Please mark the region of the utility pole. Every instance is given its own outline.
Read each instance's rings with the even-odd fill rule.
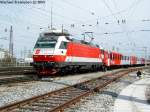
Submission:
[[[53,27],[53,6],[52,8],[53,4],[51,1],[51,30]]]
[[[62,34],[64,32],[63,23],[62,25]]]
[[[10,32],[9,45],[9,54],[12,59],[13,56],[13,28],[14,27],[10,26]]]
[[[142,47],[144,48],[145,56],[145,67],[147,64],[147,47]]]

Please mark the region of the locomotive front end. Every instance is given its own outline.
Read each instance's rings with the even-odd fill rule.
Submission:
[[[41,33],[35,45],[33,55],[33,65],[37,72],[39,76],[49,75],[56,74],[59,70],[58,71],[59,67],[59,63],[64,61],[66,50],[67,49],[63,50],[59,49],[62,43],[67,43],[67,41],[65,37],[65,35],[60,32],[56,32],[52,31],[51,32],[47,32]],[[64,46],[66,46],[65,44]]]

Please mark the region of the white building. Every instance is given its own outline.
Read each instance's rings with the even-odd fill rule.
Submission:
[[[23,60],[27,63],[29,63],[33,62],[33,58],[26,58]]]

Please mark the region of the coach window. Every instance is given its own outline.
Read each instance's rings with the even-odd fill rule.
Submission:
[[[121,56],[121,60],[123,60],[123,56]]]
[[[60,45],[59,49],[67,49],[67,42],[62,41]]]

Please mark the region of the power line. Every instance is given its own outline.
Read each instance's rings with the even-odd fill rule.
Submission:
[[[11,19],[11,21],[7,21],[6,19],[5,21],[7,21],[7,24],[9,22],[9,24],[12,24],[12,23],[18,24],[19,22],[22,23],[22,22],[29,23],[29,24],[37,27],[38,26],[38,27],[41,27],[40,25],[32,23],[28,21],[24,21],[23,19],[21,19],[19,13],[17,13],[15,11],[11,13],[11,16],[8,17]],[[12,16],[13,16],[13,20],[12,20]],[[15,16],[12,15],[13,13]],[[7,7],[7,9],[9,8]],[[6,7],[5,7],[6,8]],[[2,21],[2,20],[1,20]],[[4,21],[4,20],[3,20]],[[15,21],[15,22],[14,22]]]
[[[59,15],[60,14],[54,13],[54,15],[59,16],[59,17],[62,17],[66,19],[67,18],[68,20],[75,21],[75,22],[78,21],[78,22],[82,22],[77,20],[75,20],[70,18],[68,19],[68,17],[64,17],[65,16]],[[32,7],[33,9],[39,9],[47,13],[44,14],[45,16],[44,17],[47,17],[47,14],[51,12],[40,8],[35,8],[35,7]],[[120,12],[117,13],[115,14],[119,14]],[[17,15],[19,15],[17,14]],[[28,9],[28,8],[27,8]],[[46,14],[46,15],[45,14]],[[17,16],[18,17],[18,16]],[[39,19],[39,18],[38,18]],[[48,18],[47,18],[48,19]],[[17,23],[17,22],[16,22]],[[35,25],[35,24],[34,24]],[[41,27],[41,26],[40,27]]]
[[[60,14],[55,12],[54,10],[53,13],[53,14],[60,17],[64,18],[71,21],[77,22],[81,22],[81,20],[78,20],[70,17],[64,16]],[[45,9],[33,7],[34,8],[42,11],[48,14],[50,14],[50,11],[49,11]]]
[[[65,3],[71,6],[72,7],[73,7],[79,10],[87,13],[91,15],[95,15],[95,13],[91,11],[79,6],[75,4],[73,4],[67,1],[68,0],[62,0],[64,1],[61,0],[61,2]]]
[[[117,31],[115,32],[108,32],[100,33],[96,33],[94,34],[105,35],[109,35],[120,34],[127,33],[125,32],[121,32]],[[138,31],[132,30],[127,32],[131,33],[144,32],[150,32],[150,30],[146,29],[141,29],[143,30],[136,30]]]
[[[132,16],[134,11],[137,6],[141,1],[142,0],[135,0],[131,5],[129,9],[131,10],[128,11],[128,15],[133,8],[133,12],[131,12],[130,16]]]
[[[102,0],[105,5],[110,12],[110,13],[114,13],[113,12],[109,6],[106,2],[105,0]],[[126,35],[130,41],[130,39],[128,33],[126,30],[127,29],[123,29],[125,28],[121,26],[123,25],[119,25],[122,29],[122,31],[126,33]],[[116,16],[115,15],[114,17],[116,20],[117,22],[118,20]]]
[[[114,13],[113,12],[109,6],[106,2],[105,0],[102,0],[105,5],[110,12],[116,20],[118,20],[116,16],[112,14]]]

